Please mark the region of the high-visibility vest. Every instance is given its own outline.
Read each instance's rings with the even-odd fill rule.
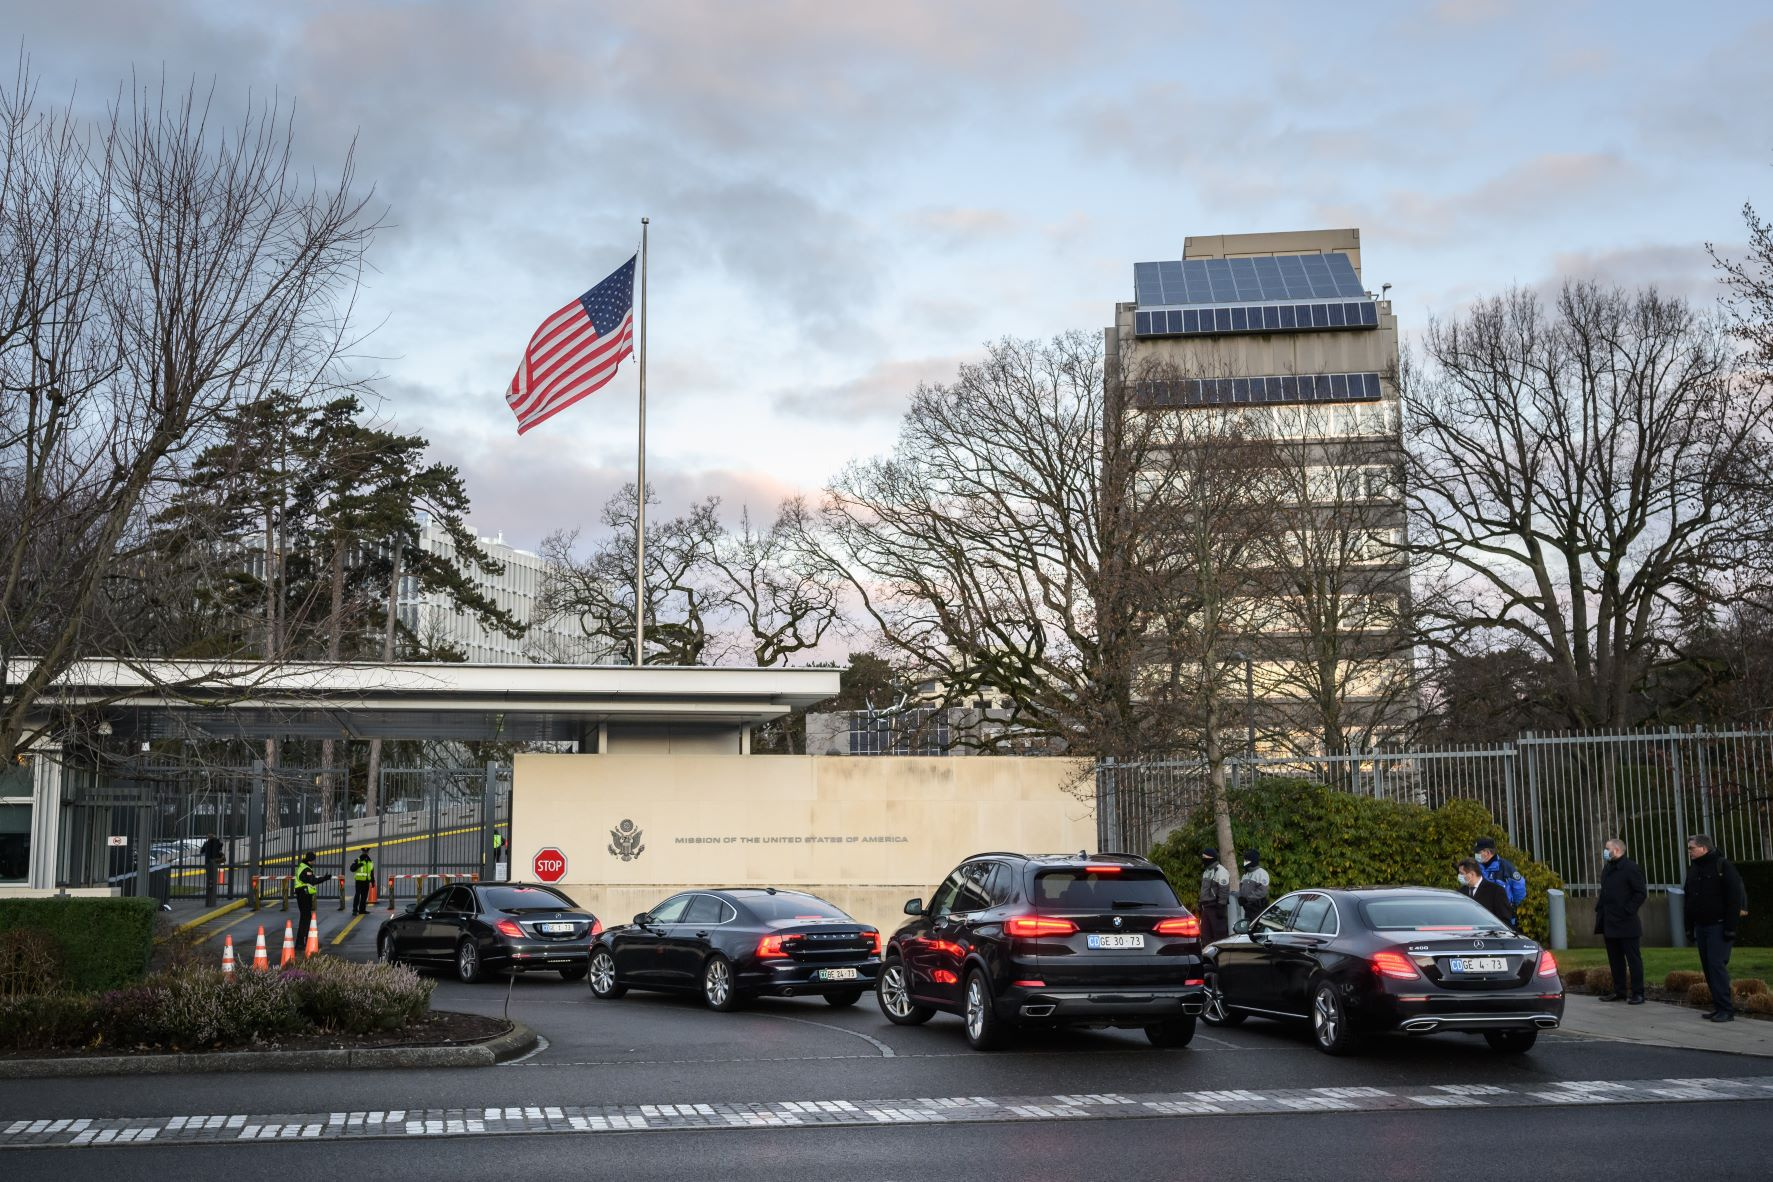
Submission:
[[[297,864],[295,879],[295,890],[299,892],[305,891],[311,896],[317,893],[317,882],[313,881],[313,868],[305,861]]]
[[[493,847],[495,851],[501,849],[504,844],[504,836],[495,830],[493,837]]]
[[[373,880],[374,875],[374,861],[367,857],[360,857],[353,865],[353,875],[355,880],[360,882]]]

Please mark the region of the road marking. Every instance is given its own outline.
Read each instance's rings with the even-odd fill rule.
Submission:
[[[1737,1077],[1562,1082],[1518,1087],[1458,1084],[1155,1093],[929,1097],[894,1100],[823,1100],[415,1109],[376,1111],[14,1120],[0,1129],[0,1148],[160,1144],[219,1144],[281,1140],[345,1140],[565,1133],[652,1132],[710,1129],[1049,1122],[1224,1115],[1444,1110],[1450,1108],[1510,1108],[1614,1104],[1773,1101],[1773,1075]]]
[[[335,946],[342,944],[352,931],[366,916],[365,914],[358,914],[353,916],[344,928],[331,940],[331,944]]]
[[[832,1024],[763,1011],[753,1011],[762,1016],[813,1026],[846,1034],[864,1040],[880,1051],[882,1057],[888,1058],[896,1057],[896,1052],[885,1043],[867,1034]]]
[[[174,934],[182,934],[188,932],[222,916],[246,906],[247,900],[242,898],[233,901],[178,925],[174,929]]]

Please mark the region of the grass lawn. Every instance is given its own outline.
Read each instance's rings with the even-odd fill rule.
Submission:
[[[1679,970],[1700,971],[1696,949],[1690,948],[1645,947],[1642,951],[1646,983],[1659,986],[1669,972]],[[1737,947],[1733,949],[1729,967],[1732,979],[1759,978],[1773,984],[1773,947]],[[1608,967],[1605,948],[1573,948],[1553,953],[1560,967],[1581,968]]]

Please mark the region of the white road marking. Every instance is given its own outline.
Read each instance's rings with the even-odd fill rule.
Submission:
[[[884,1042],[865,1033],[828,1023],[818,1022],[786,1015],[760,1012],[758,1015],[813,1026],[846,1034],[866,1041],[880,1051],[882,1057],[889,1058],[896,1057],[896,1052]]]

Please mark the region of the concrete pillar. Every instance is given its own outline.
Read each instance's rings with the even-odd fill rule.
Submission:
[[[33,804],[31,820],[31,842],[27,883],[33,889],[54,889],[57,885],[60,858],[63,774],[60,747],[50,747],[34,751],[31,757],[33,791]]]

